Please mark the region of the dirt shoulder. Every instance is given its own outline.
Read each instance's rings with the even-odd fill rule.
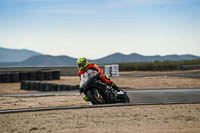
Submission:
[[[138,89],[158,88],[200,88],[200,78],[193,78],[175,77],[161,76],[157,76],[155,77],[149,77],[133,78],[134,77],[126,78],[113,78],[113,80],[118,86],[126,88],[126,87]]]
[[[65,106],[85,105],[87,105],[90,103],[84,101],[82,97],[84,97],[77,94],[64,94],[66,95],[52,96],[34,97],[0,97],[0,110],[7,109],[13,109],[30,108],[47,107]]]
[[[66,110],[58,111],[52,111],[40,112],[26,113],[8,114],[0,115],[0,132],[4,133],[8,132],[25,133],[31,132],[32,133],[45,133],[49,132],[56,133],[79,133],[77,132],[86,133],[93,133],[91,132],[100,133],[111,133],[122,132],[133,133],[131,132],[140,133],[161,133],[199,133],[200,129],[200,104],[180,104],[178,105],[168,105],[140,106],[116,107],[89,109]]]

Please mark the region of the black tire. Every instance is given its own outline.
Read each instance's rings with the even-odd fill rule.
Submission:
[[[71,90],[79,90],[79,88],[80,90],[79,85],[72,85],[71,88]]]
[[[35,83],[35,90],[41,91],[40,90],[40,83],[41,82],[37,81]]]
[[[15,83],[15,82],[19,82],[19,74],[17,73],[10,73],[10,82]]]
[[[36,80],[36,72],[34,71],[30,72],[28,72],[28,80]]]
[[[21,81],[20,88],[21,90],[25,90],[25,81],[23,81],[25,80]]]
[[[53,87],[53,91],[58,91],[58,85],[57,84],[53,84],[52,87]]]
[[[68,85],[68,90],[73,90],[73,86],[72,85]]]
[[[40,82],[40,91],[44,92],[45,90],[46,92],[46,87],[48,83],[44,82]]]
[[[47,71],[45,72],[44,73],[44,79],[47,80],[52,80],[52,72],[51,71]]]
[[[57,91],[61,91],[60,86],[62,85],[58,84],[57,85]]]
[[[31,81],[25,81],[25,85],[24,89],[27,90],[31,90]]]
[[[60,71],[53,71],[52,74],[52,79],[55,80],[60,80]]]
[[[97,90],[99,89],[92,89],[87,91],[87,96],[93,105],[94,104],[105,104],[105,101],[103,96],[98,92],[101,92]],[[98,98],[97,93],[100,94],[101,98]]]
[[[34,81],[30,81],[31,85],[30,91],[31,90],[36,90],[36,82]]]
[[[37,71],[36,74],[36,80],[44,80],[44,72],[40,71]]]
[[[64,89],[65,87],[65,89],[63,90],[68,91],[70,90],[70,85],[65,85]]]
[[[53,83],[48,83],[46,87],[46,91],[53,91]]]
[[[0,74],[0,84],[2,81],[2,74]]]
[[[59,91],[65,91],[65,85],[61,84],[59,86]]]
[[[2,74],[2,83],[10,83],[10,74],[9,73],[6,73]]]
[[[28,76],[27,72],[20,72],[19,75],[19,81],[26,80],[28,80]]]

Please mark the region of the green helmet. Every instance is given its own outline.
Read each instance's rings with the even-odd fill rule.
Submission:
[[[88,65],[88,60],[84,57],[80,57],[82,58],[77,59],[77,63],[79,70],[81,70],[85,69]]]

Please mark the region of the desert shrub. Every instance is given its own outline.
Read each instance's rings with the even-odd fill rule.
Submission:
[[[135,70],[140,71],[158,71],[175,70],[182,70],[185,68],[182,66],[191,65],[200,65],[200,60],[184,60],[182,61],[165,61],[161,62],[157,61],[153,62],[143,62],[127,63],[120,63],[119,66],[119,71],[137,71]]]

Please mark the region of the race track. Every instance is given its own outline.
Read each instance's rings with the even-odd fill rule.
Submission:
[[[140,104],[138,103],[147,104],[166,104],[173,103],[177,104],[182,103],[189,103],[187,104],[196,103],[200,103],[200,88],[197,88],[193,89],[154,89],[138,90],[128,91],[128,95],[131,103]]]
[[[88,105],[76,106],[60,107],[42,108],[20,109],[4,110],[0,110],[0,114],[11,113],[29,112],[42,111],[59,110],[70,109],[74,109],[93,108],[107,107],[120,106],[127,106],[146,105],[155,105],[174,104],[195,104],[200,103],[200,88],[186,89],[188,88],[182,89],[178,89],[172,88],[170,89],[151,89],[135,90],[131,90],[127,91],[128,97],[129,95],[130,103],[128,104],[114,104],[94,105]],[[5,95],[2,96],[12,96],[17,97],[24,96],[22,97],[28,96],[26,97],[33,96],[41,96],[62,95],[65,93],[78,93],[78,91],[67,91],[65,92],[46,92],[34,94],[21,94]]]

